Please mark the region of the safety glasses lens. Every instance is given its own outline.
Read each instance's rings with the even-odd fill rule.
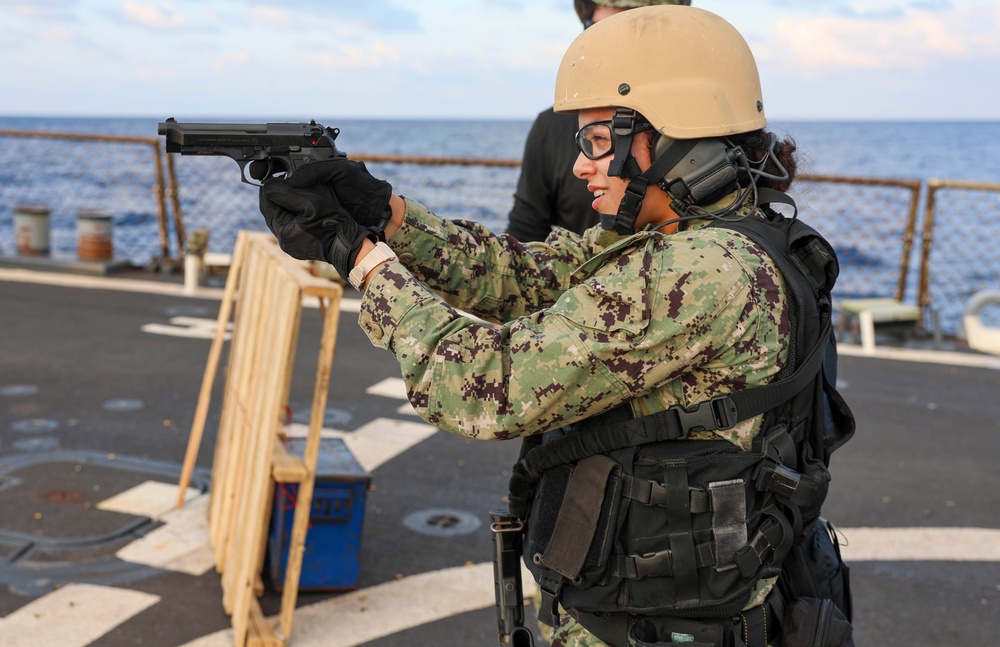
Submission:
[[[613,152],[610,124],[606,122],[598,122],[590,124],[579,130],[576,136],[576,142],[579,149],[589,160],[596,160],[602,158]]]

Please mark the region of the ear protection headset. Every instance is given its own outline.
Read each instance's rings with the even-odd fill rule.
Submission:
[[[789,204],[796,210],[794,201],[784,193],[757,187],[756,177],[765,177],[778,180],[787,179],[788,173],[772,153],[776,140],[772,133],[768,152],[759,160],[755,160],[752,165],[741,148],[725,138],[708,138],[688,140],[677,140],[658,133],[653,140],[650,167],[630,180],[616,215],[601,214],[602,228],[625,234],[632,233],[648,185],[653,182],[672,197],[671,207],[680,217],[658,225],[657,229],[679,221],[705,217],[726,218],[739,208],[748,194],[752,192],[754,205],[778,202]],[[740,194],[731,206],[710,213],[699,206],[717,199],[733,189],[740,189]],[[781,175],[775,175],[762,170],[769,158],[778,168]],[[621,166],[625,168],[636,168],[634,159],[629,153],[629,160]]]
[[[719,196],[736,184],[739,176],[738,162],[743,156],[742,150],[719,138],[698,139],[692,148],[687,149],[682,158],[669,169],[656,183],[675,199],[693,204],[698,204]],[[669,155],[671,149],[677,145],[678,141],[658,133],[653,143],[652,154],[653,162],[665,155]]]
[[[688,208],[716,198],[738,185],[741,164],[746,167],[746,159],[740,148],[721,138],[678,140],[657,133],[651,148],[651,166],[644,172],[638,174],[638,167],[629,150],[632,140],[630,131],[625,138],[615,131],[615,155],[608,173],[627,179],[632,175],[617,213],[613,216],[602,215],[602,226],[624,234],[631,233],[648,185],[654,183],[673,197],[672,208],[682,216],[689,216]],[[616,110],[616,120],[620,113]]]

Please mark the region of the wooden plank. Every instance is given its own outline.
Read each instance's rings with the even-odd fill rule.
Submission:
[[[217,561],[222,564],[223,607],[228,613],[233,614],[237,591],[246,584],[239,581],[243,575],[233,568],[233,561],[239,557],[238,544],[242,539],[240,527],[243,522],[246,489],[254,477],[252,457],[258,444],[257,431],[261,417],[260,408],[267,404],[267,399],[258,398],[261,385],[273,372],[259,369],[267,363],[267,353],[273,349],[267,339],[273,313],[271,301],[274,285],[270,278],[275,273],[267,263],[261,262],[260,252],[251,239],[249,248],[250,272],[245,285],[246,308],[241,308],[242,324],[247,332],[248,343],[238,360],[239,371],[231,397],[237,408],[234,449],[223,486],[225,490],[224,507],[220,509],[219,533],[215,548]]]
[[[232,351],[237,354],[232,363],[233,373],[227,383],[227,399],[231,406],[227,434],[232,440],[226,465],[220,476],[219,503],[216,509],[216,519],[213,543],[217,564],[223,574],[224,607],[228,613],[232,612],[232,589],[227,587],[227,578],[236,574],[225,575],[225,561],[233,556],[231,549],[234,527],[238,520],[242,484],[246,482],[248,456],[253,450],[253,430],[259,415],[258,409],[263,403],[257,396],[263,376],[270,372],[257,369],[266,365],[264,357],[270,347],[267,342],[267,325],[272,311],[270,300],[273,286],[267,276],[274,273],[266,263],[262,263],[260,254],[252,240],[248,238],[248,264],[237,314],[239,327],[243,333],[240,346]]]
[[[253,305],[254,275],[257,271],[249,238],[245,233],[239,237],[237,253],[242,257],[243,267],[239,275],[236,293],[238,299],[234,313],[233,331],[223,397],[223,402],[216,445],[209,505],[210,538],[216,565],[216,570],[221,573],[233,491],[231,480],[233,476],[233,468],[242,458],[242,450],[245,437],[241,430],[244,415],[241,410],[245,383],[251,374],[244,366],[244,357],[253,342],[253,317],[246,311]]]
[[[249,605],[254,600],[253,585],[263,559],[264,538],[270,515],[272,501],[266,499],[270,480],[270,462],[277,439],[274,433],[274,423],[278,418],[281,407],[282,384],[291,378],[284,356],[290,346],[297,309],[301,307],[301,296],[293,282],[281,276],[273,264],[269,268],[268,279],[273,297],[266,301],[269,307],[267,343],[263,345],[259,369],[273,366],[273,370],[261,370],[264,374],[256,394],[257,406],[248,463],[244,472],[246,476],[241,485],[242,503],[234,528],[229,570],[235,572],[233,592],[233,617],[234,637],[237,645],[243,644],[247,628],[244,619],[249,612]]]
[[[306,296],[330,296],[330,285],[338,285],[327,279],[312,274],[309,263],[294,259],[283,252],[272,235],[265,233],[251,234],[267,252],[290,277],[298,283],[302,294]]]
[[[310,473],[302,459],[292,455],[287,452],[283,445],[276,442],[272,460],[271,474],[274,481],[281,483],[298,483],[307,478]]]
[[[232,310],[232,304],[242,263],[242,256],[239,252],[241,237],[245,237],[245,232],[239,232],[236,247],[237,251],[233,256],[230,272],[226,284],[217,320],[217,330],[210,349],[209,356],[203,376],[199,397],[178,485],[177,509],[183,507],[200,446],[211,398],[211,393],[221,355]]]
[[[221,490],[220,484],[225,472],[230,440],[228,432],[233,414],[233,403],[227,395],[234,369],[234,359],[245,335],[243,330],[236,323],[238,309],[234,308],[233,316],[234,322],[226,373],[226,377],[213,461],[212,480],[209,497],[210,541],[214,541],[216,530],[214,521],[220,506]],[[246,265],[247,241],[245,232],[239,232],[233,256],[239,258],[241,271],[231,274],[227,280],[227,286],[231,281],[234,286],[232,299],[234,303],[244,274],[243,269]]]
[[[248,647],[286,647],[287,643],[279,638],[274,631],[271,621],[264,616],[258,600],[254,599],[250,607],[249,624],[249,634],[246,643]]]
[[[253,552],[249,547],[247,533],[253,531],[248,515],[252,514],[253,498],[257,484],[269,478],[271,469],[260,466],[262,447],[266,443],[268,459],[273,448],[267,441],[271,436],[271,423],[278,405],[275,388],[280,376],[273,369],[278,341],[274,335],[283,316],[280,289],[276,268],[262,259],[257,244],[253,244],[252,252],[259,270],[255,281],[253,321],[254,342],[250,353],[245,359],[253,368],[248,390],[243,394],[242,401],[246,416],[242,431],[245,440],[239,467],[231,470],[233,477],[229,479],[233,492],[233,502],[226,521],[225,542],[216,548],[224,561],[223,574],[223,606],[232,616],[239,636],[246,627],[236,624],[244,620],[247,609],[247,598],[252,588],[253,578],[249,568],[243,565],[247,554]],[[260,431],[266,427],[266,440]]]
[[[303,459],[310,476],[302,481],[299,488],[291,536],[281,603],[280,622],[283,635],[291,636],[293,616],[298,590],[314,486],[317,463],[332,363],[335,352],[336,335],[339,322],[339,298],[341,291],[340,285],[336,284],[335,297],[325,304],[321,301],[321,310],[323,317],[323,328],[318,356],[312,406]]]

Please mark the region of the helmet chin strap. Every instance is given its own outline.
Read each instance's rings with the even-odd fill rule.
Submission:
[[[630,152],[632,136],[629,136],[628,159],[618,164],[619,173],[611,173],[615,165],[615,160],[619,159],[619,149],[617,137],[614,158],[609,169],[609,175],[617,175],[623,179],[628,179],[628,175],[620,174],[621,167],[634,167],[635,172],[626,189],[616,214],[600,214],[600,222],[602,229],[616,232],[625,236],[635,232],[635,222],[642,207],[642,203],[650,183],[657,184],[694,148],[698,140],[676,140],[663,154],[656,158],[646,172],[638,173],[638,163]]]

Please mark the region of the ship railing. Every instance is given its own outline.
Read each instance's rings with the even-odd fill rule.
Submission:
[[[135,266],[172,272],[181,270],[188,233],[198,228],[209,232],[208,251],[225,254],[233,248],[238,230],[265,230],[258,211],[256,189],[239,181],[239,169],[229,160],[211,157],[166,155],[158,138],[0,129],[0,266],[18,255],[13,224],[15,208],[38,205],[50,211],[52,259],[71,258],[76,254],[76,218],[81,211],[101,211],[113,217],[115,254]],[[993,242],[1000,236],[1000,184],[939,179],[878,178],[799,174],[791,191],[802,217],[829,238],[840,256],[841,273],[835,294],[839,301],[886,298],[918,309],[917,331],[941,330],[947,335],[960,334],[963,308],[974,293],[1000,286],[1000,259]],[[351,156],[364,161],[375,175],[388,179],[396,192],[421,201],[441,216],[479,221],[493,231],[503,232],[520,171],[520,160],[363,153]],[[994,315],[985,313],[985,321],[997,326]]]

